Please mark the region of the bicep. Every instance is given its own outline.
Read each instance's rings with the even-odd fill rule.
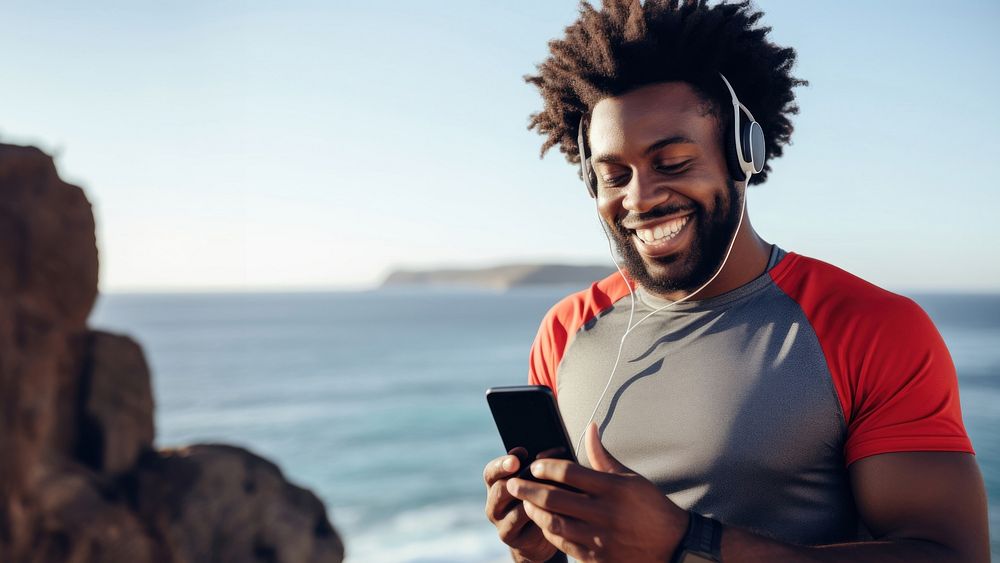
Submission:
[[[962,452],[899,452],[874,455],[858,460],[849,467],[852,488],[859,514],[875,539],[913,539],[936,542],[977,561],[989,559],[987,503],[983,480],[974,455]]]

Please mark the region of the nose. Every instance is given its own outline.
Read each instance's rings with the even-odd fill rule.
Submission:
[[[649,172],[635,172],[629,183],[625,188],[625,193],[622,205],[627,211],[638,213],[645,213],[667,202],[671,197],[673,193],[665,184],[662,178],[657,178]]]

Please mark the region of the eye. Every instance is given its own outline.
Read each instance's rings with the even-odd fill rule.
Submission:
[[[631,175],[631,169],[625,166],[603,163],[595,170],[602,186],[609,187],[614,187],[626,185]]]
[[[617,187],[625,184],[628,182],[629,174],[622,174],[620,175],[601,175],[601,181],[602,185],[606,187]]]
[[[687,160],[682,162],[674,164],[666,165],[668,164],[659,164],[655,166],[656,170],[668,174],[677,174],[685,170],[692,161],[691,160]]]

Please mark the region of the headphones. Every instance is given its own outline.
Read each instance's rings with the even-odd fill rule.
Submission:
[[[738,181],[749,180],[750,176],[762,172],[765,162],[765,143],[762,129],[749,110],[738,99],[734,90],[726,77],[719,73],[731,96],[734,116],[734,130],[733,143],[726,143],[727,164],[734,179]],[[587,152],[585,141],[585,117],[581,117],[578,128],[578,146],[582,178],[591,198],[597,198],[597,180]],[[750,121],[743,121],[741,110],[745,113]]]

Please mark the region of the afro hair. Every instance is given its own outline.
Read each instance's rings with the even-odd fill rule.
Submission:
[[[616,96],[649,84],[672,81],[688,82],[707,103],[709,112],[719,120],[719,133],[732,118],[731,98],[717,73],[724,74],[764,131],[767,161],[780,156],[793,131],[789,116],[798,113],[793,88],[808,83],[790,75],[797,56],[794,49],[777,46],[766,39],[771,28],[756,25],[764,13],[754,10],[749,1],[709,5],[707,0],[604,0],[601,11],[581,0],[579,18],[565,29],[565,37],[549,41],[550,56],[537,66],[538,74],[525,76],[525,81],[538,87],[545,107],[530,116],[529,127],[546,137],[541,149],[541,156],[557,144],[570,163],[578,164],[577,130],[580,122],[601,99]],[[761,173],[752,177],[751,184],[764,183],[771,166],[767,163]]]

